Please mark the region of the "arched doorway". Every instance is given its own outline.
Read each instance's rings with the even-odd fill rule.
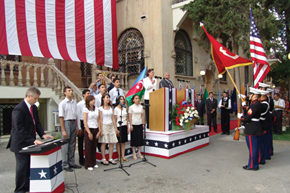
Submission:
[[[121,35],[118,41],[118,47],[119,67],[119,71],[121,72],[128,73],[131,75],[135,75],[140,74],[144,67],[144,39],[140,31],[136,29],[132,28],[125,30]]]

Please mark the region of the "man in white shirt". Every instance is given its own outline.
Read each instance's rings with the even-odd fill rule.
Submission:
[[[110,95],[110,99],[112,103],[115,107],[116,104],[116,101],[117,97],[121,96],[125,97],[123,91],[120,87],[120,80],[119,78],[115,78],[113,81],[114,86],[115,86],[114,88],[110,90],[109,95]]]
[[[97,79],[96,81],[91,83],[88,89],[89,89],[89,90],[91,94],[91,95],[95,96],[95,95],[99,94],[99,92],[98,88],[101,83],[102,85],[102,83],[105,79],[101,73],[98,73],[97,75]]]
[[[86,101],[86,97],[90,95],[90,91],[87,89],[86,89],[82,91],[83,98],[84,99],[77,103],[77,109],[78,117],[77,115],[78,132],[78,145],[79,161],[80,165],[82,165],[84,166],[83,146],[83,142],[84,136],[83,132],[84,132],[83,115],[83,110],[86,106],[85,99]]]
[[[276,124],[274,124],[274,134],[281,135],[282,133],[282,112],[285,108],[285,101],[282,99],[281,99],[279,94],[277,93],[275,93],[274,96],[274,110],[273,114],[275,118],[276,116]]]
[[[62,132],[61,133],[62,140],[64,138],[70,138],[70,141],[66,144],[61,146],[62,152],[63,170],[68,171],[66,172],[71,172],[74,171],[70,168],[75,168],[77,169],[82,167],[75,164],[75,156],[76,140],[76,136],[78,132],[78,129],[76,125],[77,119],[77,103],[72,98],[73,92],[71,88],[69,87],[65,87],[64,90],[65,100],[61,101],[58,107],[59,114],[59,118]]]
[[[228,98],[228,96],[227,92],[223,92],[223,97],[219,102],[218,108],[222,109],[221,110],[221,123],[222,135],[225,134],[229,135],[230,133],[230,112],[229,112],[231,108],[231,99]]]
[[[100,84],[98,88],[99,92],[100,93],[94,96],[95,98],[95,107],[99,108],[101,106],[101,102],[103,94],[106,92],[106,88],[104,84]]]

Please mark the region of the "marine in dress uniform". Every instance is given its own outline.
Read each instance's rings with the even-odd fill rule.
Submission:
[[[259,90],[254,88],[250,87],[250,94],[251,92],[249,99],[251,100],[251,104],[247,107],[245,107],[244,120],[245,130],[246,140],[249,151],[249,160],[247,165],[243,166],[243,169],[248,170],[253,170],[255,171],[259,169],[259,138],[262,133],[262,129],[260,121],[261,111],[262,113],[261,108],[262,108],[260,102],[258,101],[259,95],[260,94]]]
[[[274,119],[273,114],[274,106],[274,102],[271,96],[271,94],[273,91],[272,89],[268,88],[267,87],[268,95],[268,102],[270,106],[269,109],[269,116],[270,114],[269,119],[270,119],[269,122],[270,130],[268,134],[268,142],[270,145],[269,144],[269,149],[267,154],[266,159],[270,160],[274,153],[273,144],[273,129]]]
[[[269,114],[269,105],[267,96],[268,92],[263,90],[260,90],[261,96],[260,102],[262,107],[262,111],[260,119],[261,124],[263,133],[260,139],[260,158],[259,163],[263,165],[266,163],[265,160],[268,155],[267,154],[267,150],[269,150],[269,145],[267,138],[268,140],[268,132],[270,132],[269,119],[270,121]]]

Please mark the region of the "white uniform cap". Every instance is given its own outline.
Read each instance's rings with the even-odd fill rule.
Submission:
[[[267,88],[266,92],[267,90],[269,93],[274,91],[272,90],[274,89]]]
[[[259,87],[265,88],[269,88],[270,86],[264,83],[260,82],[259,83]]]
[[[250,93],[255,94],[260,94],[260,90],[252,87],[248,88],[250,89]]]
[[[268,91],[260,90],[259,91],[261,95],[267,95],[269,92]]]

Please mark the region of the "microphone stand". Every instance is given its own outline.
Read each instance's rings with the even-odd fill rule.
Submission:
[[[137,164],[143,162],[150,164],[155,167],[157,166],[149,162],[145,155],[146,155],[145,146],[146,137],[145,124],[141,124],[144,126],[143,133],[143,141],[144,155],[143,159],[140,161],[130,164],[129,167],[131,167],[131,165]]]
[[[129,177],[131,175],[123,168],[125,167],[129,167],[132,165],[127,166],[123,166],[122,162],[121,161],[121,144],[119,141],[119,160],[120,164],[119,167],[112,168],[103,170],[106,171],[117,169],[120,169],[124,171]],[[123,108],[121,104],[121,117],[120,115],[121,120],[119,121],[118,122],[119,125],[122,125],[123,121],[122,120],[122,110]]]

